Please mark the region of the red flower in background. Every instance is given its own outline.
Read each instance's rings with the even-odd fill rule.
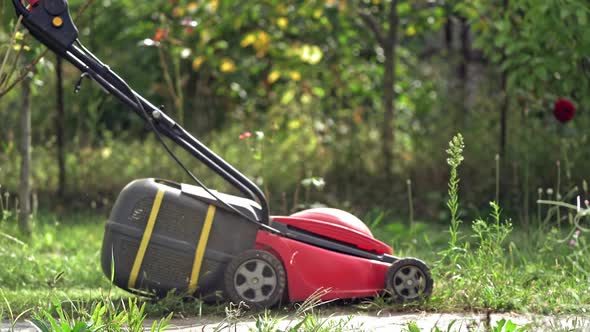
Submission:
[[[163,40],[164,39],[166,39],[169,33],[169,29],[165,28],[158,28],[156,31],[154,36],[153,39],[155,42],[159,42]]]
[[[239,139],[242,140],[246,139],[250,137],[251,137],[252,134],[249,132],[245,132],[239,136]]]
[[[576,109],[575,105],[570,101],[566,99],[558,99],[555,103],[553,113],[556,119],[562,123],[565,123],[573,119],[575,115]]]

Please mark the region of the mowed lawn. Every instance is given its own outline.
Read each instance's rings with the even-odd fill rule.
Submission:
[[[4,220],[0,230],[0,282],[2,295],[15,313],[39,306],[46,307],[55,299],[91,302],[95,299],[102,298],[110,288],[108,279],[104,277],[100,267],[100,251],[104,229],[104,217],[97,215],[74,215],[60,218],[50,214],[42,214],[35,219],[35,232],[32,238],[25,242],[19,240],[13,220]]]

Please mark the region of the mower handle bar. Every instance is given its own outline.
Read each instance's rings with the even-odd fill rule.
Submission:
[[[17,12],[17,16],[21,16],[26,17],[28,16],[29,12],[25,6],[24,6],[20,0],[12,0],[14,5]]]
[[[23,24],[35,38],[89,76],[108,92],[112,94],[134,110],[144,121],[153,123],[157,130],[180,146],[244,194],[257,201],[261,207],[261,214],[259,222],[269,226],[270,220],[268,203],[264,194],[253,182],[193,136],[164,112],[128,86],[127,83],[81,44],[77,38],[78,32],[71,19],[67,6],[67,0],[39,0],[35,7],[31,6],[30,11],[22,4],[21,0],[12,0],[18,15],[23,17]],[[48,12],[45,7],[61,6],[65,9],[58,14]],[[52,20],[57,17],[61,18],[57,22]]]

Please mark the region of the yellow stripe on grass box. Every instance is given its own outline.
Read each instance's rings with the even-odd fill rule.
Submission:
[[[196,250],[195,255],[193,267],[189,284],[189,295],[195,292],[197,288],[197,282],[199,277],[200,271],[208,240],[214,218],[216,209],[214,205],[209,205],[209,206],[201,234]]]
[[[158,190],[155,198],[145,230],[131,271],[128,283],[128,287],[131,289],[135,288],[137,279],[147,248],[149,242],[151,237],[158,214],[164,195],[164,190]]]

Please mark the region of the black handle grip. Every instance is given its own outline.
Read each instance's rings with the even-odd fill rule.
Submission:
[[[18,15],[20,16],[21,15],[25,17],[28,16],[29,12],[26,7],[22,4],[21,0],[12,0],[16,10],[17,14]]]
[[[21,0],[12,0],[18,15],[23,15],[23,25],[30,31],[33,36],[54,51],[63,56],[78,37],[78,31],[73,22],[68,9],[68,4],[66,0],[41,0],[35,1],[33,6],[30,11],[21,3]]]

